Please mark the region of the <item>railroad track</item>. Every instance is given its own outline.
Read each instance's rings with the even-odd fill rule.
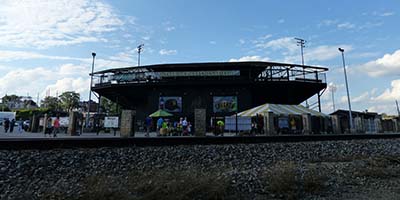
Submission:
[[[244,144],[290,142],[304,142],[321,141],[354,140],[377,139],[393,139],[400,138],[400,134],[396,133],[397,134],[353,134],[331,135],[293,135],[271,136],[239,136],[217,137],[208,136],[206,137],[153,137],[111,138],[86,138],[82,137],[66,138],[0,138],[0,149],[5,150],[39,149],[71,148],[89,148],[112,147],[147,146],[160,146],[183,145],[200,145],[223,144]]]

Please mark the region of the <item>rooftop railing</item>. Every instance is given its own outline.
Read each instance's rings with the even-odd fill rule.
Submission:
[[[119,84],[139,84],[158,83],[176,81],[205,81],[214,80],[229,81],[242,80],[252,82],[283,81],[292,81],[318,83],[326,83],[326,76],[324,68],[317,68],[289,65],[287,66],[269,66],[264,69],[250,70],[249,69],[243,70],[228,70],[184,71],[156,72],[144,69],[136,70],[125,70],[114,72],[109,72],[95,75],[92,87]]]

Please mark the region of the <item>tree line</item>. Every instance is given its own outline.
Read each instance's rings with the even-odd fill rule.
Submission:
[[[73,91],[67,91],[58,96],[47,96],[41,101],[40,106],[35,102],[29,98],[27,99],[22,96],[18,96],[14,94],[10,95],[6,95],[0,99],[3,101],[0,105],[0,111],[17,111],[17,115],[22,112],[29,113],[31,114],[37,112],[43,113],[42,112],[48,113],[49,112],[53,113],[64,112],[68,113],[71,111],[76,111],[87,112],[87,104],[82,103],[80,100],[80,94]],[[100,110],[102,113],[111,114],[113,115],[118,114],[118,105],[110,100],[102,96]]]

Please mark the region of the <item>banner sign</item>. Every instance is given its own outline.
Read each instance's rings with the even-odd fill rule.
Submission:
[[[118,128],[119,126],[119,118],[117,117],[105,117],[104,123],[104,127],[107,128]]]
[[[172,72],[160,72],[156,73],[161,76],[159,77],[183,77],[192,76],[190,77],[199,76],[240,76],[240,71],[238,70],[231,70],[227,71],[188,71],[176,72],[178,71]]]
[[[206,76],[210,77],[217,76],[240,76],[240,71],[238,70],[229,70],[225,71],[219,70],[216,70],[212,71],[182,71],[160,72],[134,72],[128,73],[114,74],[110,76],[110,81],[127,82],[132,81],[145,80],[150,77],[201,77]]]
[[[213,99],[213,112],[236,112],[237,110],[237,97],[235,96],[214,96]]]
[[[168,112],[182,112],[182,97],[172,96],[163,96],[159,98],[159,108],[164,110]]]

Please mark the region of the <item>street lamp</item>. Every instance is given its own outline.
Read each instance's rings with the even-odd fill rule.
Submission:
[[[352,113],[350,99],[349,91],[348,86],[347,76],[345,64],[344,53],[344,49],[340,48],[337,49],[341,52],[342,56],[343,65],[345,78],[346,87],[347,95],[349,110],[349,118],[350,132],[352,132],[354,126],[353,125]]]
[[[89,125],[89,118],[90,112],[89,114],[90,110],[91,98],[92,88],[93,76],[94,68],[94,64],[96,53],[94,52],[92,52],[92,56],[93,58],[92,63],[92,67],[90,77],[91,75],[90,88],[89,94],[88,107],[86,119],[86,126],[88,129]]]

